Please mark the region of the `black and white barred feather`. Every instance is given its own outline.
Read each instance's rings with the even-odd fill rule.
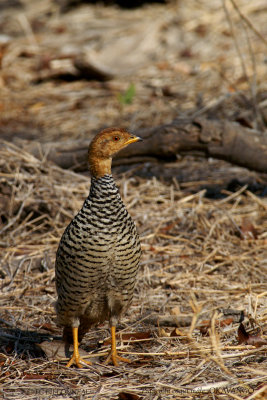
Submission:
[[[65,327],[65,336],[68,337],[72,327],[79,327],[79,340],[91,326],[109,319],[111,325],[116,325],[121,314],[125,312],[132,299],[141,253],[140,243],[135,224],[128,213],[123,203],[116,185],[111,175],[106,175],[97,179],[92,176],[90,193],[84,203],[82,208],[67,227],[61,239],[56,256],[56,287],[58,295],[56,310],[59,324]]]

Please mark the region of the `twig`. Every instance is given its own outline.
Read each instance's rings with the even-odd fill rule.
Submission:
[[[242,20],[246,21],[245,22],[249,27],[263,42],[267,47],[267,41],[263,35],[259,32],[248,18],[242,13],[237,5],[234,0],[230,0],[230,1],[237,12]]]
[[[242,52],[241,52],[235,32],[234,27],[230,14],[226,5],[226,0],[223,0],[223,8],[230,27],[234,42],[234,44],[240,60],[244,76],[249,84],[249,78],[248,76],[246,67]]]

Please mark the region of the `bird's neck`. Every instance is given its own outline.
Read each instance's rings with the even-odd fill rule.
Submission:
[[[105,204],[103,205],[106,206],[111,202],[120,201],[120,197],[119,193],[118,188],[111,174],[105,174],[105,175],[99,178],[92,177],[89,198],[92,199],[96,199],[101,200],[101,204]],[[108,199],[107,203],[103,202],[104,199]]]
[[[105,175],[111,175],[111,168],[112,160],[111,158],[105,159],[95,158],[94,156],[90,156],[89,154],[89,167],[90,173],[92,177],[98,179],[104,176]]]

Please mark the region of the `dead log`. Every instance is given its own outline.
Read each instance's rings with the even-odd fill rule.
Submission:
[[[206,157],[218,158],[243,167],[260,172],[267,172],[267,135],[258,131],[246,128],[237,123],[221,120],[210,120],[203,118],[197,118],[193,120],[187,119],[176,119],[170,124],[139,130],[134,133],[146,139],[141,143],[136,143],[120,152],[114,161],[114,165],[118,164],[127,163],[143,162],[154,158],[167,160],[174,159],[179,155],[194,154],[202,155]],[[84,170],[87,168],[87,151],[90,140],[83,141],[75,141],[48,143],[41,143],[21,141],[20,145],[32,154],[39,158],[45,157],[63,168],[70,168]]]
[[[191,325],[192,321],[192,315],[166,315],[152,314],[143,319],[143,322],[149,325],[169,327],[187,327]],[[223,315],[223,317],[231,318],[232,323],[240,323],[244,321],[245,315],[245,310],[225,309],[218,309],[218,312]],[[200,327],[203,325],[203,321],[200,321],[200,315],[198,319],[195,327]],[[206,314],[206,318],[210,320],[210,316]]]

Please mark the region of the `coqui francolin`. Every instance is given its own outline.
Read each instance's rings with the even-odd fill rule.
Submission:
[[[140,243],[135,224],[124,206],[117,187],[111,174],[112,157],[119,151],[130,144],[142,139],[121,128],[108,128],[97,134],[90,144],[88,154],[89,168],[91,175],[91,185],[90,192],[81,209],[66,228],[60,241],[56,256],[56,288],[58,296],[56,304],[56,309],[58,324],[63,327],[63,339],[69,343],[73,342],[74,349],[73,354],[67,365],[68,368],[73,364],[81,368],[81,362],[91,364],[80,357],[78,347],[85,333],[93,326],[103,322],[109,320],[111,331],[111,351],[106,362],[112,361],[114,365],[118,365],[118,361],[130,361],[119,356],[116,349],[116,326],[120,317],[128,308],[132,299],[141,253]]]

